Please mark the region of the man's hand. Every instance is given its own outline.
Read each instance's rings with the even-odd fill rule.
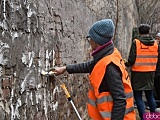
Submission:
[[[55,75],[59,75],[64,73],[66,70],[66,66],[62,66],[64,67],[55,67],[54,71]]]

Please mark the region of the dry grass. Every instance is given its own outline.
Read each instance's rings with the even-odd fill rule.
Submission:
[[[141,120],[139,116],[138,111],[139,110],[135,109],[136,113],[136,120]],[[148,110],[146,110],[146,112],[151,112]]]
[[[136,113],[136,120],[140,120],[139,113],[138,115],[138,111],[139,110],[135,109]]]

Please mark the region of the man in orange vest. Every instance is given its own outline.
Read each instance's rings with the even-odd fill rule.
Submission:
[[[88,99],[89,99],[87,104],[88,108],[88,113],[90,117],[94,120],[136,120],[135,115],[133,103],[133,93],[129,77],[127,71],[126,71],[124,63],[121,56],[119,52],[114,46],[112,39],[112,38],[114,34],[114,25],[112,20],[110,19],[104,19],[94,23],[91,27],[89,31],[89,35],[87,37],[93,51],[92,54],[93,58],[89,61],[81,63],[73,64],[68,64],[67,66],[54,68],[57,75],[64,73],[67,70],[68,73],[90,73],[90,83],[91,87],[88,93]]]
[[[126,66],[129,67],[131,66],[131,82],[133,89],[134,93],[134,97],[138,110],[141,120],[143,120],[143,115],[145,112],[145,106],[142,97],[143,92],[144,92],[147,100],[147,102],[151,112],[155,112],[156,107],[156,103],[153,95],[154,79],[157,61],[158,59],[158,45],[156,41],[149,35],[150,30],[150,26],[147,24],[142,24],[138,27],[139,35],[138,39],[134,39],[132,43],[129,55],[128,62],[125,63]]]

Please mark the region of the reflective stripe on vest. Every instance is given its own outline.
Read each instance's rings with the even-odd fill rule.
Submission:
[[[101,114],[103,118],[111,118],[111,112],[100,112],[100,114]],[[131,112],[134,111],[134,107],[129,107],[131,108],[127,108],[125,111],[125,115],[126,115]]]
[[[126,71],[124,63],[120,54],[116,48],[115,48],[113,53],[110,55],[105,57],[98,62],[94,67],[90,76],[90,82],[91,86],[89,91],[88,94],[88,112],[90,117],[95,120],[110,120],[114,102],[110,93],[111,92],[105,92],[99,93],[99,87],[103,79],[105,72],[107,72],[106,69],[107,65],[112,62],[119,68],[122,74],[122,80],[126,97],[123,99],[126,99],[126,108],[124,118],[124,120],[136,120],[135,113],[134,109],[133,108],[134,104],[132,87],[131,86],[130,79],[129,79],[127,71]]]
[[[113,102],[112,96],[111,95],[109,96],[104,96],[96,100],[96,101],[89,98],[88,99],[88,104],[89,104],[94,107],[97,108],[97,105],[105,102]],[[111,118],[111,112],[109,111],[100,111],[101,116],[104,118]],[[126,116],[127,114],[134,111],[134,107],[132,106],[128,108],[126,108],[125,113]],[[133,98],[133,92],[128,93],[126,95],[127,99],[132,98]]]
[[[97,100],[97,104],[99,104],[105,102],[109,102],[113,101],[112,96],[110,95],[108,96],[104,96],[98,99]],[[126,95],[127,99],[130,98],[134,97],[133,96],[133,92],[128,93]]]
[[[93,106],[96,107],[96,101],[92,100],[93,99],[88,98],[88,103]]]
[[[100,104],[106,102],[113,102],[112,96],[110,95],[108,96],[104,96],[100,98],[99,97],[96,101],[89,98],[88,99],[88,103],[91,104],[91,105],[96,107],[96,104]],[[128,93],[126,95],[127,99],[130,98],[134,97],[133,96],[133,92]]]
[[[156,70],[156,66],[158,58],[158,45],[155,41],[153,46],[147,46],[142,43],[137,39],[135,39],[136,43],[136,58],[135,63],[132,67],[132,71],[145,72],[151,71],[155,71]]]

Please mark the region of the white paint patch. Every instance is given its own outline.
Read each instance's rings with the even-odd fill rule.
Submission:
[[[27,75],[21,85],[21,95],[25,90],[27,85],[27,81],[26,77],[27,79]]]
[[[17,10],[18,12],[19,8],[20,10],[22,6],[20,6],[22,5],[17,3],[16,5],[16,2],[10,2],[10,6],[13,10],[14,9],[15,12]]]
[[[2,33],[3,37],[5,35],[5,31],[3,31]]]
[[[26,66],[28,59],[27,61],[27,56],[23,53],[22,52],[22,56],[21,60],[22,58],[22,64],[23,62]]]
[[[42,84],[38,84],[37,89],[38,87],[38,89],[42,87]]]
[[[8,26],[6,20],[5,19],[1,22],[0,23],[0,27],[1,27],[6,30],[8,29]],[[4,37],[4,33],[3,35],[4,31],[3,30],[2,34]]]
[[[21,94],[25,91],[28,85],[29,78],[31,73],[31,71],[29,71],[21,85]]]
[[[11,120],[14,120],[14,115],[15,117],[14,113],[14,109],[12,101],[14,96],[14,91],[15,87],[12,87],[11,92],[11,98],[10,96],[11,106],[10,104],[11,108],[10,106],[11,112]]]
[[[11,120],[14,120],[15,116],[14,113],[14,109],[13,104],[10,105],[11,109]]]
[[[35,105],[33,103],[33,93],[31,92],[29,97],[31,101],[31,105]]]
[[[53,91],[53,95],[54,97],[56,93],[59,93],[58,85],[57,87],[56,85]]]
[[[49,50],[46,50],[45,55],[46,60],[45,63],[46,61],[45,65],[45,69],[46,67],[45,71],[49,70],[47,69],[50,68],[50,66],[55,66],[55,51],[53,50],[52,49],[49,53]],[[49,61],[50,61],[51,58],[53,60],[53,64],[51,65]]]
[[[4,111],[4,105],[3,101],[0,101],[0,106]]]
[[[27,16],[27,17],[31,17],[34,13],[36,16],[36,12],[32,10],[34,9],[30,9],[30,4],[28,4],[27,9],[28,9]]]
[[[47,93],[45,92],[47,92],[44,88],[44,106],[45,116],[47,116],[48,109],[47,108]]]
[[[0,67],[0,76],[2,76],[2,67]]]
[[[9,45],[0,41],[0,64],[5,65],[7,64],[8,60],[8,58],[4,58],[4,54],[7,52],[9,52],[9,47],[10,49]]]
[[[15,71],[13,75],[16,76],[17,76],[16,72]]]
[[[58,107],[58,101],[54,102],[52,102],[52,107],[51,107],[53,110],[54,112]],[[56,85],[53,91],[53,95],[54,97],[56,93],[60,94],[59,93],[58,85],[57,87]]]
[[[12,39],[12,43],[14,43],[14,39],[18,37],[19,37],[19,36],[18,32],[14,31],[15,32],[11,32]]]
[[[3,22],[0,22],[0,27],[4,28],[3,27]]]
[[[20,116],[18,108],[22,105],[21,102],[20,98],[18,98],[15,108],[15,110],[12,103],[11,106],[11,120],[14,120],[16,118],[20,119]]]
[[[36,14],[36,12],[29,8],[28,7],[27,17],[30,17],[34,14]]]
[[[28,90],[29,86],[34,87],[36,86],[35,81],[36,80],[34,74],[34,70],[32,69],[30,69],[28,73],[24,79],[24,80],[21,85],[21,95],[27,88]]]
[[[53,66],[55,66],[55,60],[56,62],[55,56],[55,52],[53,48]]]
[[[3,3],[3,14],[5,21],[6,19],[6,0],[4,0]]]
[[[56,110],[58,107],[58,101],[54,102],[56,103],[52,102],[52,107],[53,111],[57,111]]]
[[[28,67],[30,68],[32,66],[33,60],[35,56],[35,54],[32,50],[32,52],[29,52],[29,66]]]
[[[23,53],[22,54],[22,59],[21,57],[22,63],[24,63],[26,65],[28,65],[26,66],[30,68],[33,64],[33,62],[35,55],[36,54],[32,51],[33,52]]]
[[[23,114],[24,120],[27,120],[27,110],[25,109],[23,109]],[[22,115],[21,114],[21,116],[22,116]]]
[[[31,19],[30,19],[34,13],[36,16],[36,12],[31,9],[30,8],[30,4],[28,4],[27,9],[28,9],[27,16],[28,20],[27,18],[27,24],[28,30],[30,33],[31,29],[30,31],[31,23]]]
[[[36,103],[38,104],[40,99],[41,101],[43,97],[42,98],[42,93],[38,93],[38,90],[36,93]]]
[[[46,64],[45,62],[46,68],[45,66],[46,70],[47,71],[50,66],[49,61],[49,52],[50,51],[46,50],[46,58],[45,56],[46,60]]]

